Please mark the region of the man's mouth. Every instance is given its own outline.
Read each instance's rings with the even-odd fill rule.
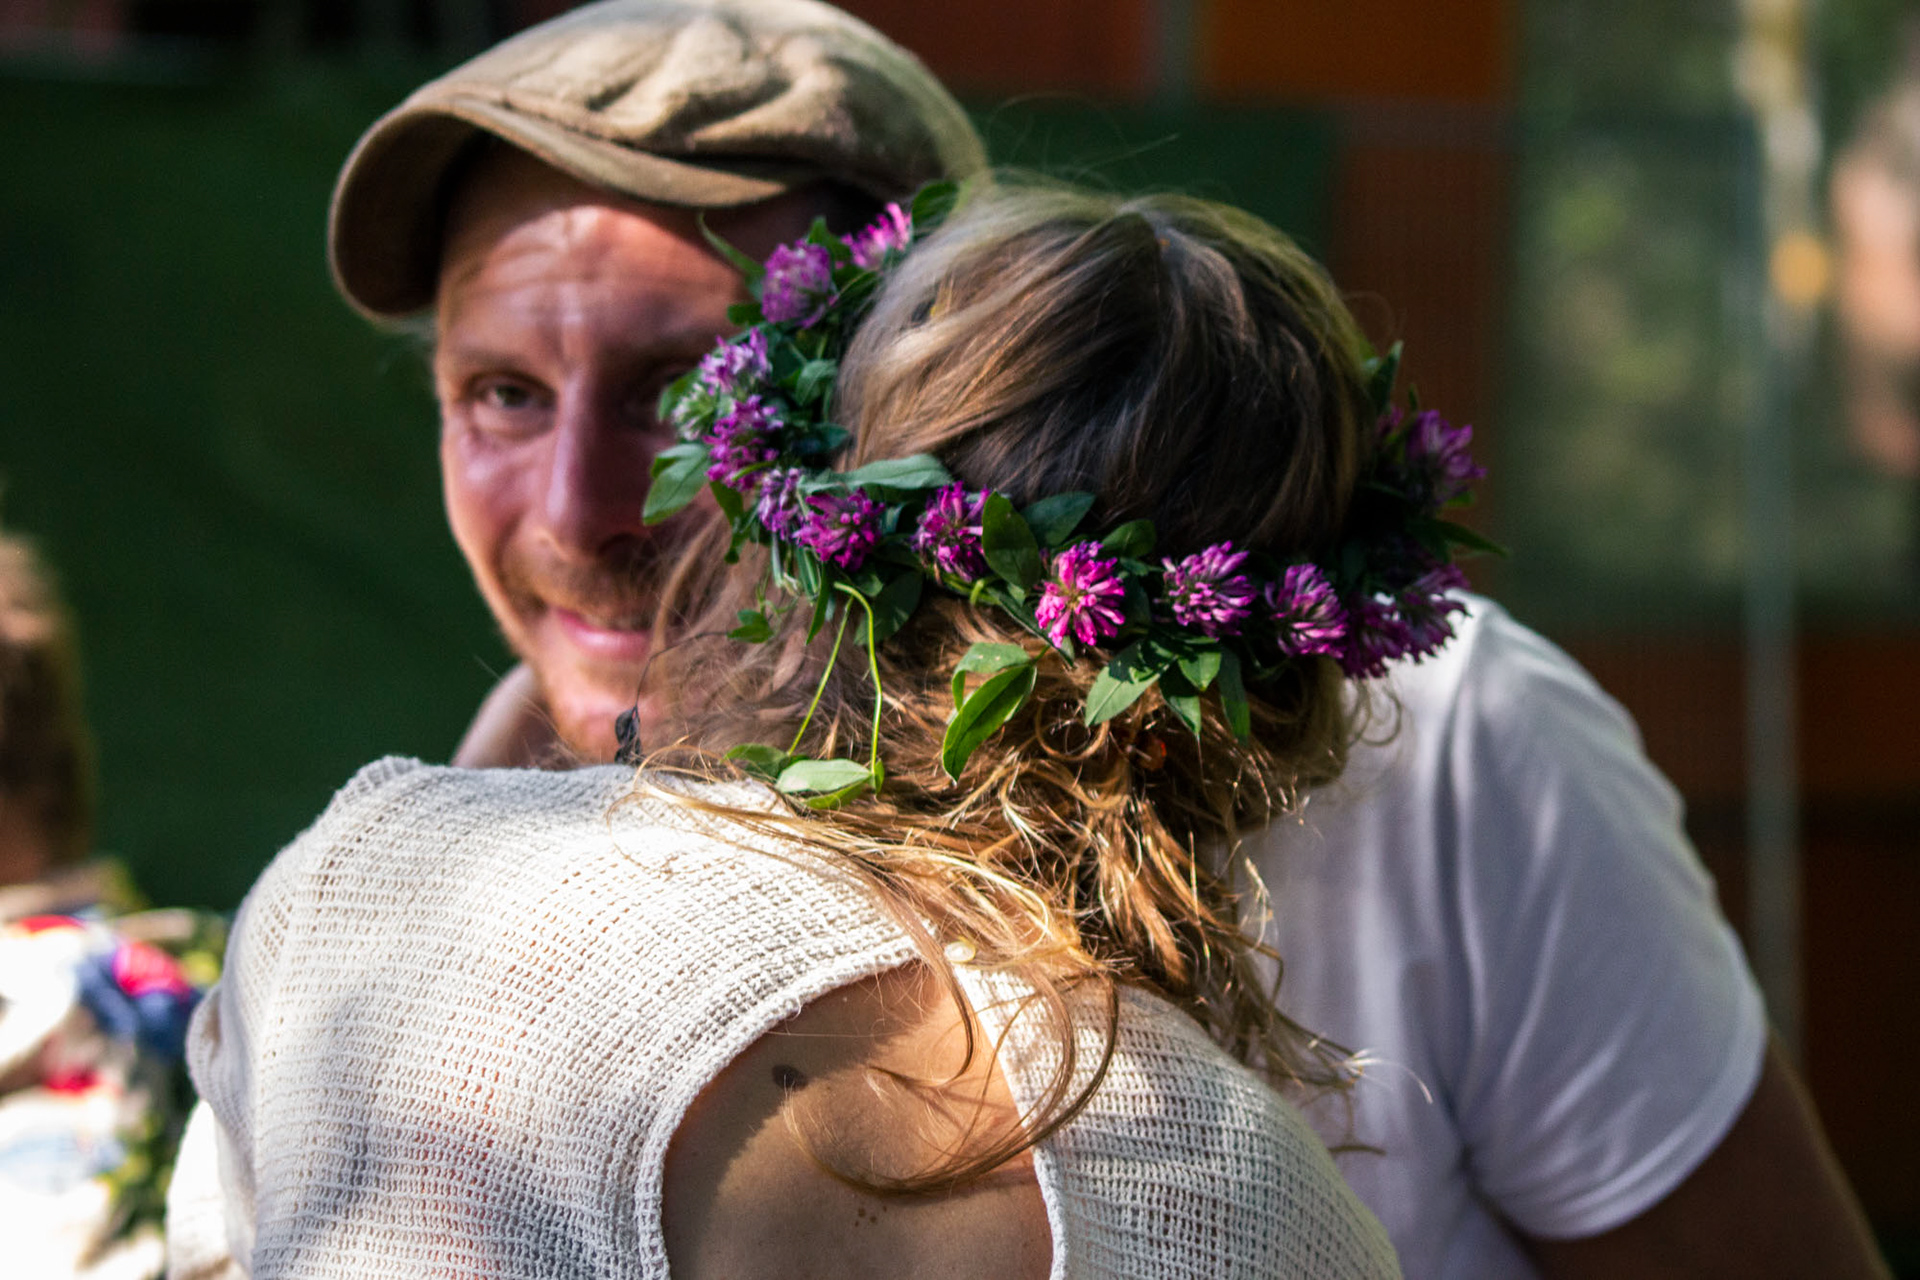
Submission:
[[[650,627],[636,619],[584,613],[551,604],[549,612],[570,642],[589,658],[605,663],[626,664],[644,661],[650,647]]]

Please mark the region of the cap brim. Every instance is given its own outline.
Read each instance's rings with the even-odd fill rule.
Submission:
[[[430,104],[405,104],[374,124],[349,157],[335,190],[329,214],[329,259],[334,278],[345,298],[373,319],[398,319],[426,309],[434,300],[450,177],[469,144],[484,133],[496,136],[583,182],[646,202],[690,208],[727,208],[769,199],[822,177],[818,168],[789,161],[723,158],[695,163],[596,139],[473,96],[450,96]]]

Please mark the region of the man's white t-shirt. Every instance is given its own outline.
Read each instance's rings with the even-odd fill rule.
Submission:
[[[1709,879],[1682,832],[1678,795],[1646,758],[1631,720],[1571,659],[1488,601],[1475,598],[1455,640],[1437,657],[1398,669],[1390,681],[1401,715],[1382,703],[1381,744],[1358,747],[1344,779],[1314,796],[1299,818],[1265,831],[1250,850],[1275,900],[1270,937],[1286,960],[1280,1005],[1305,1026],[1362,1055],[1367,1066],[1350,1099],[1327,1099],[1313,1111],[1328,1145],[1362,1144],[1379,1150],[1342,1153],[1340,1169],[1389,1230],[1407,1276],[1483,1280],[1536,1275],[1512,1232],[1553,1239],[1586,1237],[1625,1223],[1665,1197],[1718,1145],[1757,1083],[1768,1031],[1759,995]]]

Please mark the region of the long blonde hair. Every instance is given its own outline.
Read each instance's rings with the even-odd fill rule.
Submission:
[[[1238,209],[1174,196],[1128,198],[1005,182],[976,192],[893,272],[852,341],[837,382],[835,413],[855,439],[847,465],[929,451],[969,488],[996,490],[1019,504],[1073,489],[1096,494],[1088,529],[1152,519],[1164,554],[1182,555],[1223,540],[1282,559],[1324,551],[1339,538],[1367,446],[1362,337],[1324,272],[1281,233]],[[1336,1054],[1282,1016],[1258,973],[1240,831],[1269,824],[1342,769],[1355,732],[1356,706],[1333,660],[1316,659],[1251,690],[1254,734],[1238,741],[1211,701],[1196,738],[1155,693],[1096,728],[1081,719],[1097,659],[1068,664],[995,610],[931,596],[878,654],[886,788],[834,812],[742,817],[857,868],[898,916],[1025,978],[1060,1025],[1066,1065],[1023,1131],[981,1144],[921,1178],[886,1181],[897,1190],[943,1186],[992,1168],[1068,1119],[1093,1086],[1073,1090],[1072,992],[1130,984],[1156,991],[1188,1011],[1228,1050],[1278,1080],[1328,1086],[1343,1081]],[[804,611],[764,646],[684,637],[724,633],[761,579],[751,549],[739,570],[724,565],[725,529],[716,522],[674,564],[659,626],[668,644],[647,682],[682,742],[700,752],[792,734],[822,673],[829,636],[806,642]],[[1034,697],[971,761],[957,784],[939,766],[952,670],[976,641],[1023,644],[1040,658]],[[842,660],[830,675],[802,749],[817,757],[866,751],[874,694],[866,663]]]

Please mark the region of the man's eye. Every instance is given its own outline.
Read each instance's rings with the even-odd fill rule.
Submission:
[[[487,435],[504,438],[530,437],[544,431],[553,396],[540,383],[514,376],[490,376],[469,381],[465,390],[466,420],[471,427]]]
[[[492,408],[507,410],[517,410],[536,406],[537,397],[533,389],[525,384],[509,381],[493,381],[482,385],[478,390],[478,398],[482,404]]]

